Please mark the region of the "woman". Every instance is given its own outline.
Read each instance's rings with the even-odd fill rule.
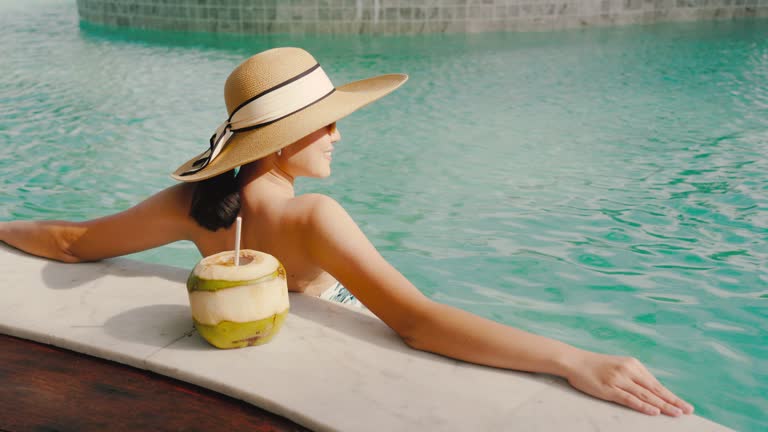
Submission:
[[[134,207],[119,214],[81,223],[54,221],[0,223],[0,240],[27,252],[65,262],[90,261],[132,253],[180,240],[193,240],[203,257],[234,248],[233,221],[239,214],[245,220],[242,247],[274,254],[287,269],[289,290],[315,296],[337,296],[351,299],[353,295],[402,337],[409,346],[474,363],[497,367],[558,375],[583,392],[618,403],[650,415],[662,413],[673,416],[692,413],[693,408],[661,385],[637,359],[588,352],[550,339],[512,328],[428,299],[380,255],[343,208],[331,198],[318,194],[294,195],[294,180],[298,177],[329,177],[332,151],[341,137],[334,122],[398,88],[408,77],[397,74],[374,77],[335,88],[311,55],[298,48],[278,48],[252,56],[233,71],[225,84],[225,99],[230,116],[211,137],[209,149],[181,166],[172,176],[183,183],[162,191]]]

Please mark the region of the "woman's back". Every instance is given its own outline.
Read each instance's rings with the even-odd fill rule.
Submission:
[[[243,220],[241,248],[259,250],[275,256],[287,270],[289,290],[317,296],[336,282],[334,278],[311,261],[307,255],[302,240],[301,234],[307,222],[313,201],[318,195],[304,195],[296,197],[281,192],[278,186],[273,184],[267,179],[258,178],[240,187],[241,208],[239,214]],[[195,229],[194,242],[203,257],[235,248],[235,229],[234,225],[213,232],[199,226]]]

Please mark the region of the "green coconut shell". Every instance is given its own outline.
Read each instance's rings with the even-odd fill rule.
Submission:
[[[289,309],[285,309],[284,311],[260,320],[245,322],[240,322],[222,321],[215,325],[208,325],[200,323],[193,318],[195,328],[204,339],[212,345],[221,349],[229,349],[260,345],[269,342],[279,331],[288,313]]]
[[[199,291],[209,291],[214,292],[224,289],[242,286],[259,284],[279,277],[286,279],[285,271],[282,265],[279,265],[277,269],[272,273],[256,279],[250,280],[230,281],[232,280],[213,280],[203,279],[197,276],[194,271],[190,273],[187,282],[187,286],[188,292]]]

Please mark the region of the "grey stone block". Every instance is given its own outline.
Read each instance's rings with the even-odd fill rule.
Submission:
[[[768,0],[278,0],[77,0],[78,12],[82,20],[117,26],[171,29],[185,31],[210,31],[260,33],[272,32],[291,33],[404,33],[474,31],[535,31],[551,28],[569,28],[590,25],[607,25],[656,22],[665,20],[722,19],[765,16],[768,12]]]
[[[399,13],[399,9],[395,7],[388,7],[386,8],[385,8],[383,13],[381,17],[384,21],[396,21],[398,20],[400,15]],[[445,9],[443,10],[447,10],[449,9]]]

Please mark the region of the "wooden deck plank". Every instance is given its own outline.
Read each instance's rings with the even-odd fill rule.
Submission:
[[[246,403],[197,386],[117,363],[58,348],[0,334],[0,429],[14,432],[29,431],[118,431],[122,430],[227,431],[305,431],[308,430],[288,420]]]

